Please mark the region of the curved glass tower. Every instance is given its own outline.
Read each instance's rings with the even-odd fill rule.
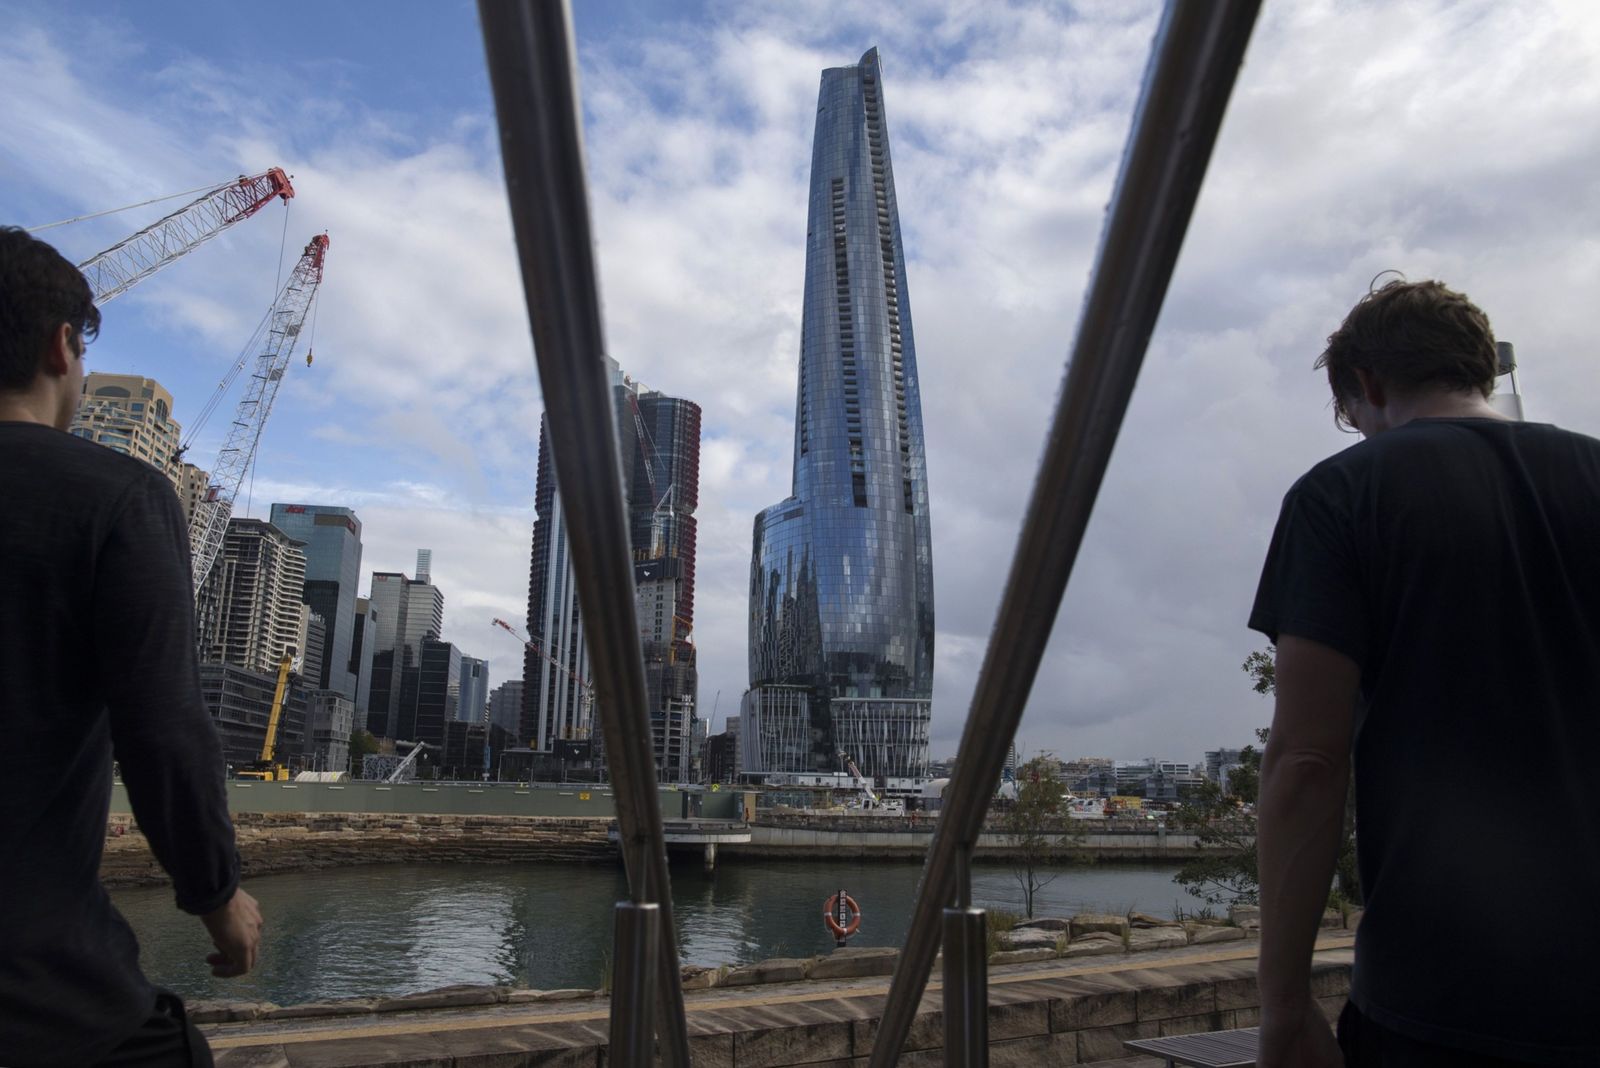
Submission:
[[[744,772],[768,776],[843,771],[846,756],[874,777],[925,776],[933,662],[934,616],[928,495],[915,351],[877,51],[872,48],[856,64],[822,73],[812,161],[792,495],[756,516],[751,577],[749,651],[751,689],[745,694],[741,735]]]

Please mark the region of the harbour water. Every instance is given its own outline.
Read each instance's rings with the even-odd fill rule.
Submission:
[[[267,923],[257,971],[235,981],[214,979],[203,961],[210,944],[199,920],[176,911],[167,888],[119,889],[112,896],[141,939],[143,967],[152,980],[187,997],[262,1000],[283,1004],[338,997],[398,995],[457,983],[504,984],[545,989],[600,986],[611,947],[611,906],[625,893],[620,867],[611,865],[533,864],[499,867],[468,865],[383,866],[272,876],[249,881],[246,888],[260,900]],[[895,946],[904,940],[921,864],[862,861],[727,860],[710,874],[691,864],[673,868],[673,891],[682,960],[689,965],[741,964],[767,958],[825,953],[833,946],[820,918],[825,898],[842,887],[862,905],[865,920],[852,946]],[[1054,868],[1036,903],[1036,915],[1137,910],[1160,916],[1203,907],[1173,882],[1171,865],[1091,864]],[[979,905],[1021,913],[1019,881],[1005,865],[979,865],[974,872],[974,897]]]

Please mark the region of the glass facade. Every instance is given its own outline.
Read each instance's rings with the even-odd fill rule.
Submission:
[[[791,742],[787,725],[781,742],[747,737],[743,756],[762,760],[750,773],[838,771],[842,753],[855,759],[867,775],[925,775],[933,668],[934,614],[928,492],[914,343],[877,52],[873,48],[855,66],[827,69],[822,74],[812,160],[792,494],[755,518],[750,593],[749,668],[752,689],[745,706],[765,731],[800,717],[810,726],[804,746]],[[792,705],[795,686],[809,693],[803,717]]]
[[[294,540],[303,543],[306,562],[304,600],[325,622],[327,629],[324,651],[314,674],[308,665],[307,676],[319,688],[338,690],[353,702],[357,699],[357,676],[350,669],[362,551],[360,521],[353,510],[335,506],[273,503],[270,522]]]

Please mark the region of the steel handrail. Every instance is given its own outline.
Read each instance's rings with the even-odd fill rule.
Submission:
[[[954,901],[958,871],[974,845],[1042,658],[1173,270],[1257,12],[1260,0],[1170,0],[1160,21],[1062,390],[959,748],[957,766],[927,860],[904,949],[899,957],[869,1068],[890,1068],[906,1039],[939,945],[941,912]]]
[[[612,391],[604,359],[605,347],[582,148],[580,108],[570,13],[564,0],[480,0],[479,10],[496,110],[510,205],[575,579],[595,686],[632,904],[658,906],[656,921],[628,923],[629,930],[659,930],[656,977],[620,975],[632,960],[649,960],[650,954],[633,952],[616,962],[614,987],[631,992],[612,1005],[647,996],[653,984],[661,1058],[669,1068],[689,1067],[688,1039],[657,788],[642,655],[635,618],[633,568],[624,503]],[[628,1045],[633,1051],[650,1048],[646,1037]],[[613,1037],[618,1027],[636,1024],[613,1018]]]

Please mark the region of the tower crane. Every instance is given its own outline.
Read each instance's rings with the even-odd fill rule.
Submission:
[[[594,695],[592,685],[580,677],[576,672],[546,651],[537,640],[525,638],[510,624],[501,618],[494,618],[491,625],[499,627],[518,640],[527,648],[565,674],[578,689],[582,709],[585,721],[590,718]]]
[[[276,198],[286,202],[296,195],[290,179],[281,167],[273,167],[260,174],[241,177],[214,187],[181,208],[77,265],[90,284],[95,304],[102,305],[241,220],[251,217]]]
[[[322,280],[324,261],[330,241],[325,233],[312,237],[273,305],[265,341],[237,407],[219,456],[211,469],[209,490],[195,511],[189,532],[194,584],[197,598],[220,550],[239,487],[254,460],[261,433],[310,308]]]

